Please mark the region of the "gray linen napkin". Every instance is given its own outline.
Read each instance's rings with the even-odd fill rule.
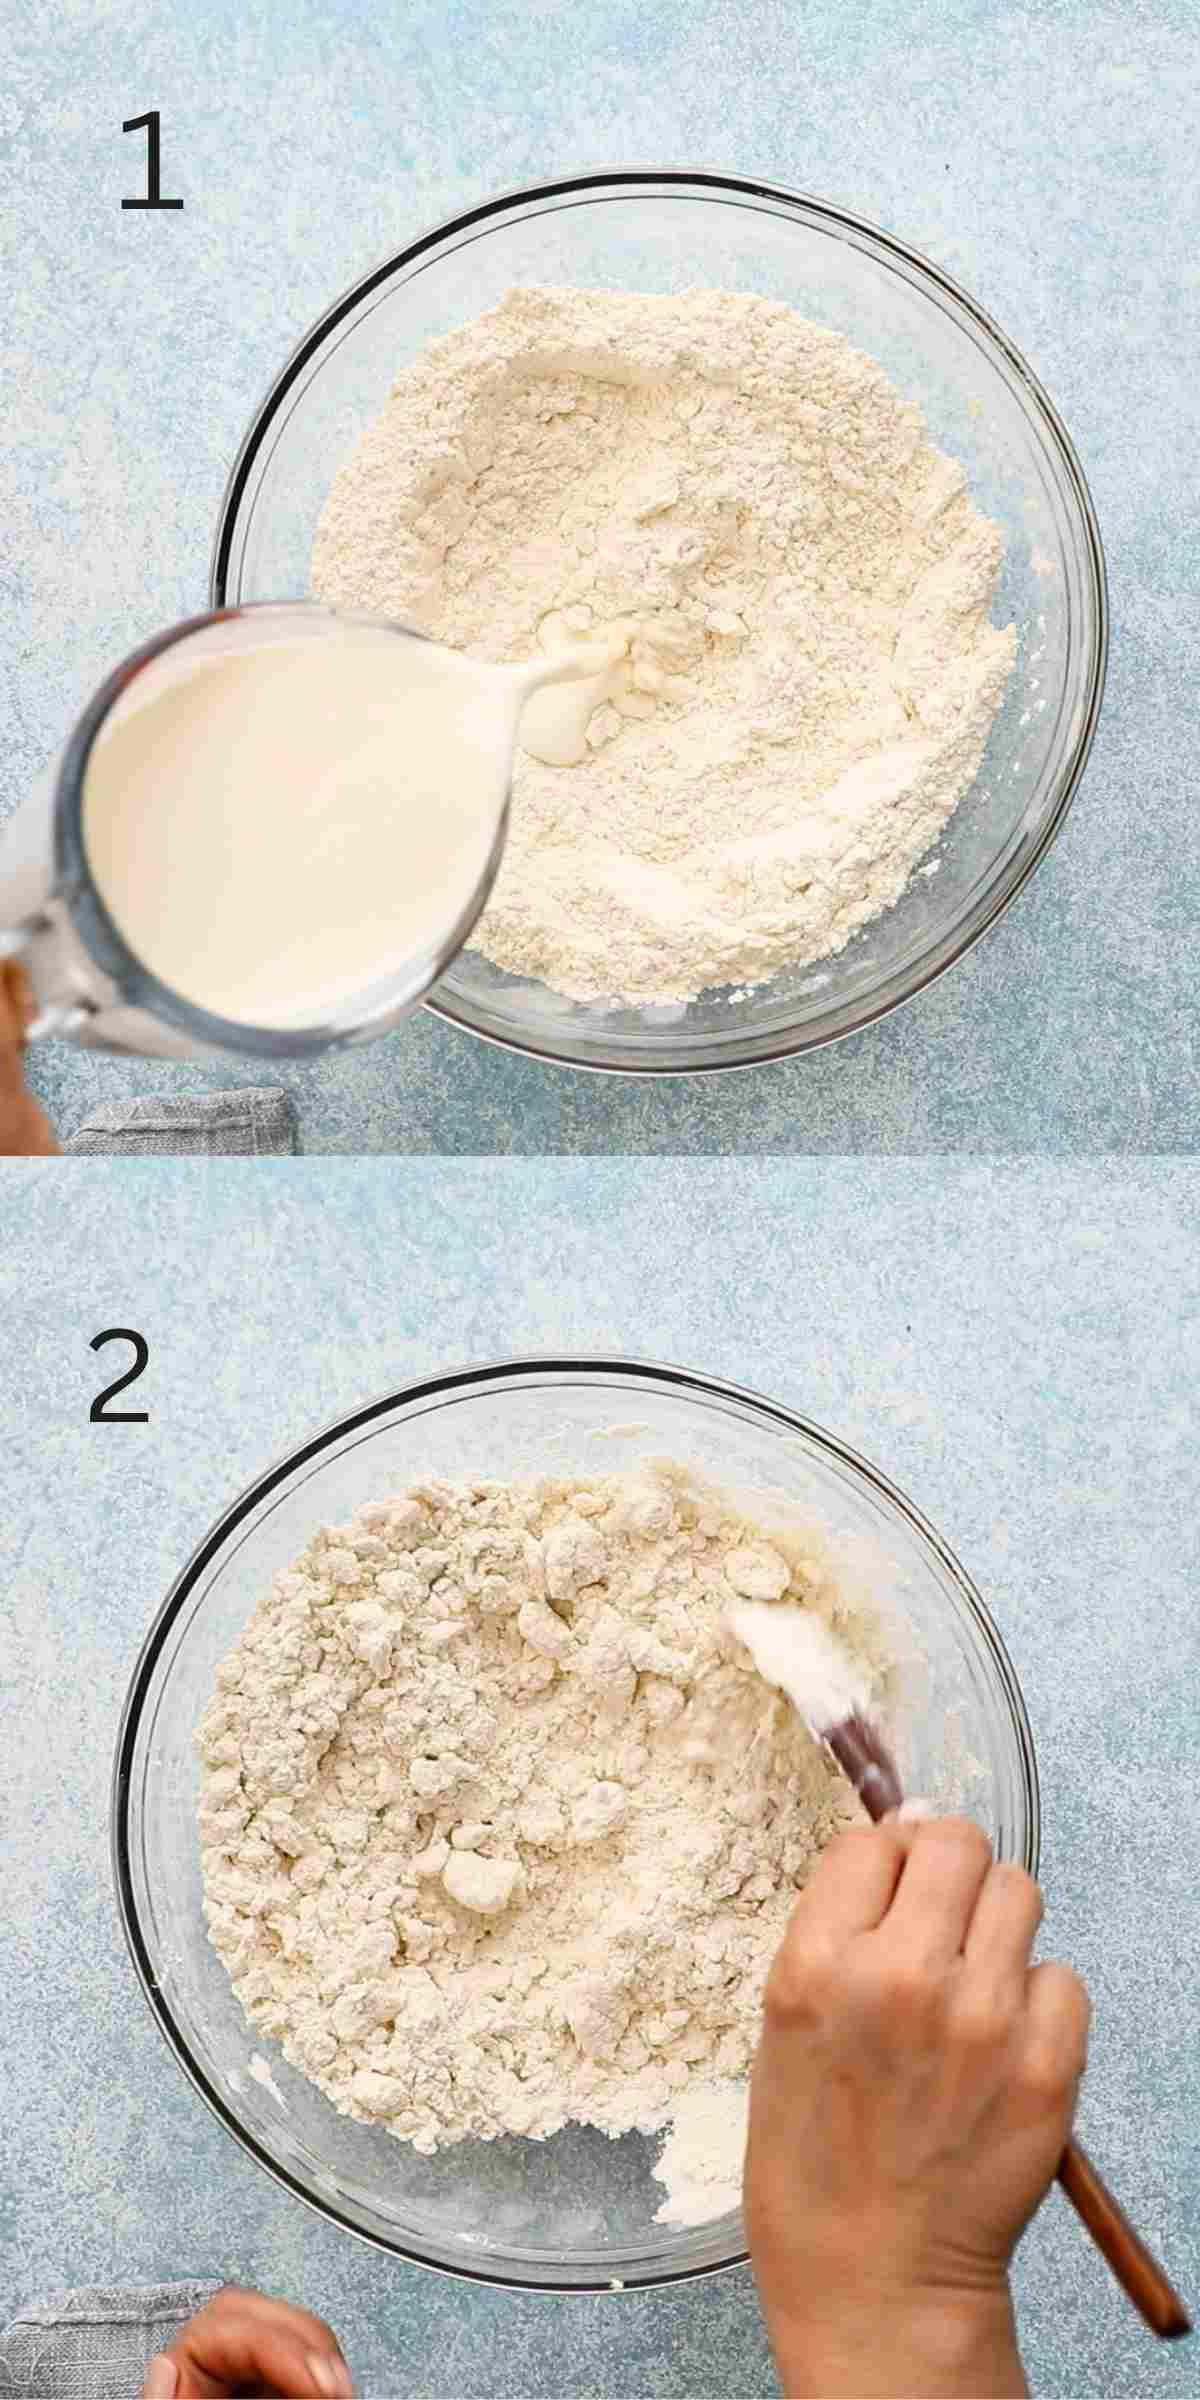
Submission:
[[[153,1098],[97,1108],[62,1146],[66,1156],[253,1156],[291,1154],[297,1147],[294,1105],[286,1092],[272,1088],[248,1088],[214,1092],[178,1100]]]
[[[170,2345],[182,2326],[222,2289],[220,2282],[196,2281],[129,2289],[97,2287],[59,2293],[44,2303],[25,2307],[0,2337],[0,2394],[15,2400],[132,2400],[140,2394],[149,2358]]]

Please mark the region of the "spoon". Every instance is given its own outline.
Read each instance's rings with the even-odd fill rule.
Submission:
[[[877,1822],[902,1804],[902,1786],[893,1758],[871,1717],[869,1680],[823,1620],[798,1606],[745,1600],[730,1607],[727,1619],[764,1679],[784,1692],[816,1741],[828,1749],[859,1796],[868,1815]],[[1056,2169],[1057,2181],[1115,2276],[1148,2327],[1163,2339],[1178,2338],[1192,2331],[1191,2317],[1160,2264],[1142,2241],[1081,2145],[1070,2139]]]

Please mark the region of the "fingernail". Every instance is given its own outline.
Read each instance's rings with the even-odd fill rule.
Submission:
[[[341,2380],[334,2361],[317,2353],[305,2353],[306,2361],[313,2380],[321,2392],[330,2396],[330,2400],[337,2400],[349,2388]]]
[[[149,2362],[144,2385],[144,2400],[172,2400],[178,2389],[178,2370],[174,2361],[165,2354],[158,2354]]]

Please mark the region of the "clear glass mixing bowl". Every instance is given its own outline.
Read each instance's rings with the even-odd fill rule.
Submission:
[[[734,2265],[745,2255],[739,2214],[683,2231],[656,2225],[655,2140],[571,2126],[547,2141],[466,2142],[427,2159],[381,2130],[346,2119],[247,2022],[205,1931],[194,1813],[199,1778],[192,1737],[221,1663],[272,1576],[298,1555],[316,1528],[425,1475],[520,1478],[542,1473],[619,1471],[650,1455],[675,1457],[751,1503],[768,1522],[780,1514],[823,1522],[890,1628],[904,1683],[897,1753],[907,1790],[967,1804],[993,1836],[999,1856],[1037,1868],[1039,1796],[1030,1730],[1012,1668],[982,1600],[939,1536],[882,1475],[829,1435],[765,1398],[685,1372],[631,1361],[520,1361],[448,1372],[357,1409],[262,1474],[219,1518],[172,1589],[143,1648],[126,1702],[113,1778],[114,1873],[126,1934],[144,1991],[181,2066],[222,2123],[282,2185],[340,2225],[407,2259],[496,2284],[570,2292],[659,2284]]]
[[[610,1008],[572,1003],[537,982],[509,976],[470,948],[460,954],[425,1003],[455,1023],[503,1045],[564,1064],[627,1073],[693,1072],[793,1055],[863,1028],[925,987],[982,936],[1032,872],[1061,825],[1086,761],[1101,701],[1108,635],[1103,557],[1092,502],[1069,436],[1035,377],[1004,334],[937,267],[874,228],[820,201],[730,176],[657,170],[580,176],[495,199],[418,238],[338,299],[302,340],[259,409],[236,462],[221,509],[211,574],[214,606],[307,594],[315,523],[334,476],[385,403],[398,372],[431,340],[495,305],[514,284],[548,283],[670,292],[696,285],[761,292],[846,335],[874,356],[922,411],[934,441],[964,463],[974,498],[1003,528],[1007,550],[994,613],[1019,628],[1019,654],[979,777],[936,846],[937,866],[835,958],[782,973],[760,990],[711,992],[684,1008]]]

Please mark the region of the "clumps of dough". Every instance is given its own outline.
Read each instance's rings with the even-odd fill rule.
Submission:
[[[726,1578],[734,1592],[744,1598],[765,1601],[778,1601],[788,1589],[790,1574],[787,1562],[773,1549],[763,1544],[739,1546],[729,1554],[725,1561]]]
[[[507,1907],[521,1878],[521,1867],[518,1859],[481,1856],[472,1850],[455,1850],[448,1859],[441,1880],[449,1896],[462,1907],[476,1914],[486,1916],[497,1915]]]
[[[757,1674],[726,1622],[733,1599],[787,1599],[837,1624],[879,1684],[879,1644],[815,1533],[764,1531],[682,1469],[660,1462],[631,1476],[425,1483],[362,1508],[347,1524],[318,1531],[294,1566],[275,1578],[221,1669],[197,1737],[203,1764],[199,1828],[209,1932],[247,2015],[346,2114],[376,2123],[425,2152],[468,2135],[549,2134],[572,2118],[617,2132],[661,2124],[699,2083],[744,2076],[754,2045],[761,1987],[797,1887],[830,1834],[858,1805],[835,1767]]]

